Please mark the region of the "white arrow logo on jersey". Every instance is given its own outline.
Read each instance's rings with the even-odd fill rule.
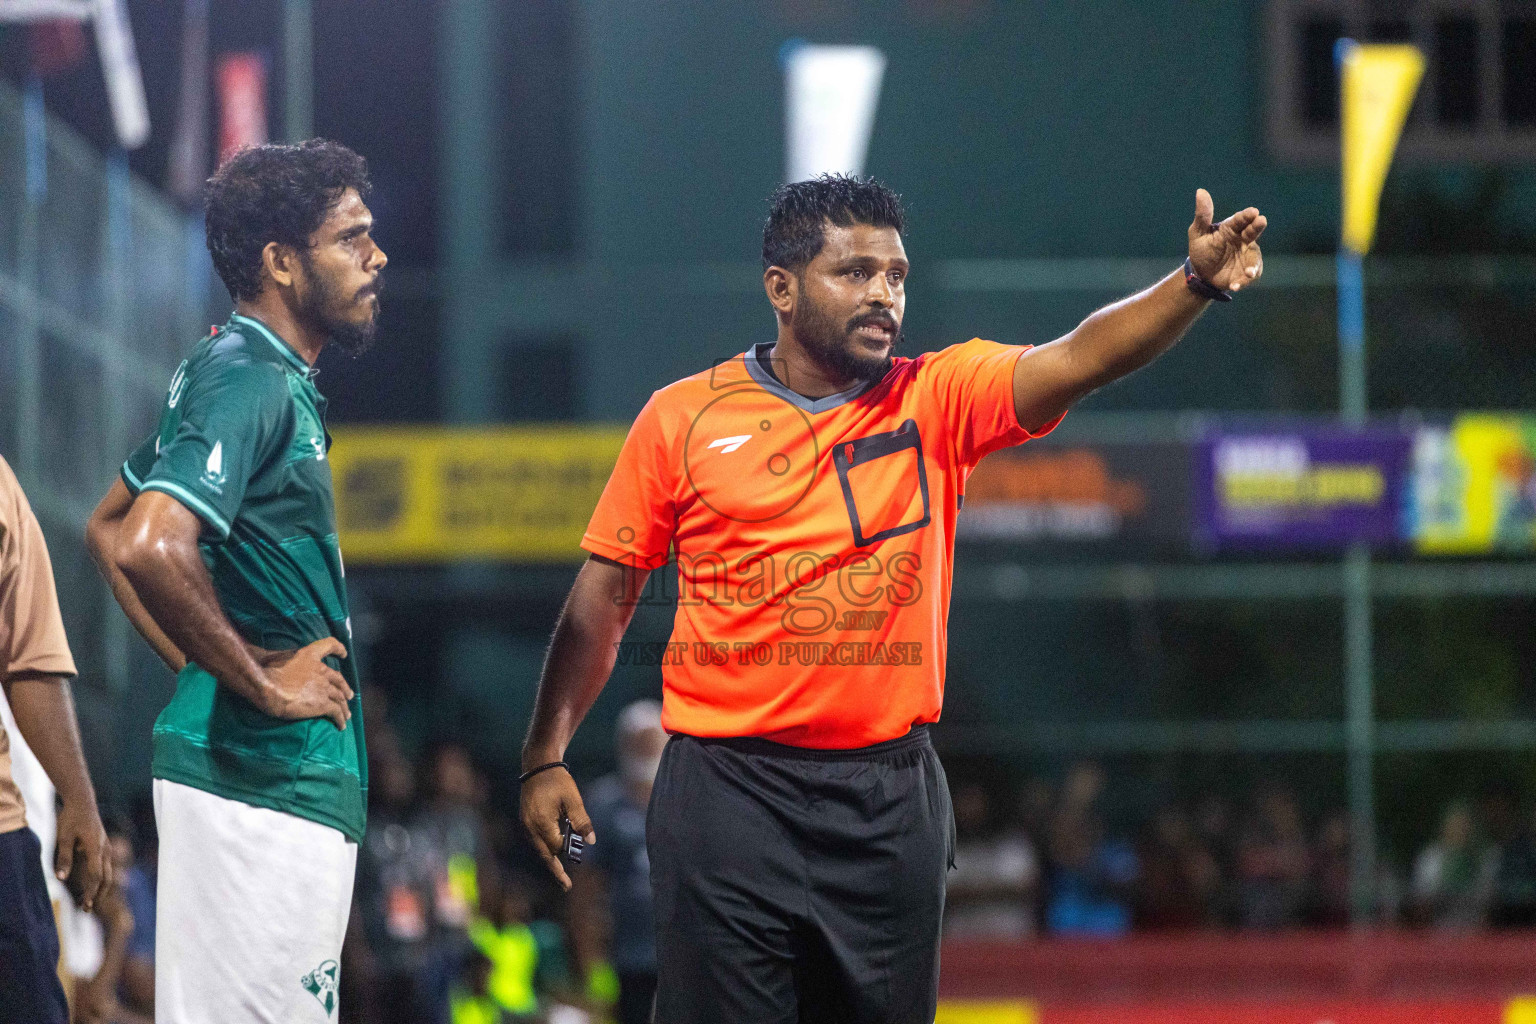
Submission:
[[[183,360],[173,377],[170,388],[168,399],[168,406],[172,409],[176,408],[182,396],[186,380],[187,361]]]
[[[736,451],[751,439],[752,435],[737,435],[714,440],[707,445],[707,449],[714,449],[718,447],[722,453],[728,453]]]
[[[227,478],[223,465],[222,441],[217,441],[214,446],[207,460],[203,477],[203,483],[222,494],[222,487]]]

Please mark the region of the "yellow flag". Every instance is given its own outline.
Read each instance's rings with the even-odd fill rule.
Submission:
[[[1414,95],[1425,70],[1425,58],[1415,46],[1393,44],[1351,45],[1342,59],[1343,245],[1361,255],[1368,251],[1374,238],[1382,187]]]

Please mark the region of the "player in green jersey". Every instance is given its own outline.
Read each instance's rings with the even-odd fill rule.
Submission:
[[[178,676],[176,694],[155,723],[152,772],[160,842],[156,966],[158,1022],[321,1022],[335,1020],[337,966],[348,915],[358,842],[364,831],[367,774],[343,568],[337,542],[323,398],[313,385],[313,363],[327,344],[360,353],[373,338],[386,257],[371,236],[366,163],[337,143],[315,140],[297,146],[256,146],[237,153],[208,181],[206,235],[215,266],[237,304],[229,321],[196,346],[172,378],[157,430],[131,454],[88,526],[88,543],[125,613]]]

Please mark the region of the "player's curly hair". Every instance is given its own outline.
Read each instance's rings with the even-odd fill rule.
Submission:
[[[344,145],[324,139],[313,139],[292,145],[269,144],[242,148],[232,155],[207,182],[205,194],[206,241],[215,269],[235,300],[255,298],[261,291],[262,251],[269,242],[283,243],[304,252],[310,239],[348,187],[365,197],[372,188],[365,159]]]
[[[824,174],[815,178],[781,185],[770,196],[770,212],[764,227],[762,256],[764,268],[778,266],[798,274],[821,250],[824,244],[824,225],[828,222],[840,226],[859,224],[893,228],[901,235],[905,229],[905,215],[900,196],[876,179],[839,174]]]

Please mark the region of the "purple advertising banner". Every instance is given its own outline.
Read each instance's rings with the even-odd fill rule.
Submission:
[[[1196,546],[1203,548],[1287,549],[1334,548],[1358,542],[1382,547],[1401,543],[1412,446],[1412,432],[1396,427],[1374,427],[1352,432],[1334,425],[1290,425],[1216,430],[1196,445],[1193,470]]]

